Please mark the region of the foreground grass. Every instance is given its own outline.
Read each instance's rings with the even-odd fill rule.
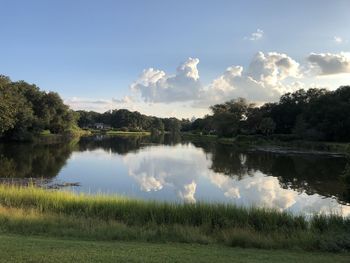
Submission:
[[[24,188],[0,185],[0,233],[6,234],[39,235],[88,239],[93,240],[119,240],[157,242],[175,242],[205,244],[219,244],[230,246],[248,247],[273,249],[295,249],[333,251],[350,251],[350,220],[335,215],[331,216],[315,216],[308,221],[304,217],[263,209],[246,209],[224,204],[209,204],[203,203],[189,204],[150,202],[129,199],[120,197],[79,195],[67,192],[50,191],[32,187]]]
[[[264,250],[233,248],[227,248],[220,246],[216,246],[185,244],[172,243],[164,244],[154,244],[138,242],[98,242],[49,238],[0,235],[0,262],[4,262],[18,263],[22,262],[51,263],[58,262],[62,263],[69,262],[82,262],[86,263],[93,262],[198,262],[245,262],[249,263],[260,262],[287,262],[285,263],[298,262],[320,263],[327,262],[349,262],[350,258],[350,254],[310,253],[299,251],[271,250]]]

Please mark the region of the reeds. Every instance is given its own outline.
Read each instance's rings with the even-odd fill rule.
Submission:
[[[350,219],[338,215],[326,216],[320,215],[307,219],[303,216],[298,216],[269,209],[243,208],[228,204],[220,204],[198,203],[194,204],[172,203],[136,200],[118,196],[76,194],[66,191],[54,191],[33,187],[21,187],[0,185],[0,204],[3,208],[0,217],[3,231],[10,232],[51,233],[79,237],[87,237],[99,239],[111,239],[163,241],[191,242],[202,243],[221,243],[233,246],[270,248],[284,248],[297,247],[306,249],[339,250],[350,250]],[[35,215],[29,218],[25,213]],[[23,216],[13,216],[17,213]]]

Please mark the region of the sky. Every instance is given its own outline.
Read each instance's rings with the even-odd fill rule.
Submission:
[[[281,94],[303,88],[325,88],[333,90],[342,85],[350,85],[350,0],[332,0],[287,1],[273,0],[242,1],[150,0],[144,1],[90,0],[0,0],[0,74],[9,76],[13,81],[22,80],[35,84],[43,90],[58,92],[71,108],[103,112],[107,110],[125,108],[160,117],[173,116],[181,118],[201,117],[209,112],[209,106],[239,97],[258,103],[278,101]]]

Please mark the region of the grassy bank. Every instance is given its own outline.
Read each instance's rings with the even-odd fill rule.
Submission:
[[[194,140],[212,142],[214,141],[219,143],[233,145],[241,147],[275,147],[279,147],[296,149],[312,151],[324,151],[328,152],[350,154],[350,143],[330,142],[308,141],[298,139],[292,135],[273,135],[269,136],[255,135],[241,135],[231,138],[221,138],[214,135],[203,135],[187,133],[183,133],[182,136],[187,139]]]
[[[87,129],[86,131],[90,132],[90,134],[98,134],[113,135],[124,136],[122,135],[129,136],[147,136],[151,135],[151,132],[147,131],[128,131],[114,130],[110,130],[92,129]]]
[[[149,202],[124,198],[120,197],[79,195],[67,192],[50,191],[32,187],[24,188],[1,185],[0,190],[0,232],[27,235],[33,234],[87,239],[94,240],[125,240],[161,242],[176,242],[206,244],[220,244],[230,246],[262,248],[277,248],[282,249],[299,248],[307,250],[340,251],[350,250],[350,220],[337,216],[316,216],[308,220],[301,216],[296,216],[271,210],[239,208],[231,205],[198,203],[194,204],[184,204]]]
[[[106,134],[109,135],[124,135],[128,136],[132,135],[137,136],[146,136],[151,135],[151,133],[146,131],[130,132],[132,131],[118,131],[110,130],[112,131],[107,131]]]
[[[60,134],[54,134],[49,131],[50,130],[45,130],[41,132],[36,136],[34,137],[32,141],[38,143],[55,143],[68,142],[75,139],[79,138],[83,136],[88,136],[92,134],[91,131],[87,130],[80,129],[80,128],[75,126],[64,132]]]
[[[295,262],[323,263],[330,262],[349,262],[350,254],[308,253],[300,251],[272,250],[243,249],[239,248],[226,248],[222,246],[183,244],[175,243],[159,244],[139,242],[100,242],[37,237],[31,237],[0,235],[0,248],[1,262],[9,262],[13,263],[28,262],[63,263],[74,262],[78,263],[101,262],[107,263],[112,262],[244,262],[248,263],[267,262],[284,262],[288,263]]]

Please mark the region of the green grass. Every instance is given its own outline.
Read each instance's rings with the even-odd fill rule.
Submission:
[[[31,237],[0,235],[0,262],[21,263],[19,262],[51,263],[82,262],[86,263],[93,262],[102,262],[106,263],[111,262],[242,262],[250,263],[261,262],[283,262],[287,263],[296,262],[320,263],[333,262],[349,262],[350,258],[349,254],[314,253],[298,251],[272,250],[243,249],[239,248],[226,248],[221,246],[184,244],[174,243],[158,244],[139,242],[98,242],[37,237]]]
[[[151,133],[146,131],[131,132],[129,131],[120,131],[110,130],[112,131],[107,131],[106,134],[109,135],[126,135],[131,136],[129,135],[140,136],[146,136],[151,135]]]
[[[127,131],[113,130],[109,130],[91,129],[86,130],[90,132],[90,134],[103,134],[110,135],[127,136],[147,136],[151,135],[151,132],[147,131]]]
[[[248,209],[236,207],[232,205],[199,203],[193,204],[150,202],[119,197],[79,195],[68,192],[56,191],[50,191],[33,187],[23,188],[0,185],[0,233],[9,233],[27,235],[42,235],[89,239],[94,240],[128,240],[154,242],[176,242],[206,244],[219,244],[236,247],[248,247],[272,249],[292,249],[296,248],[308,250],[341,251],[350,250],[350,220],[335,215],[331,216],[316,216],[307,221],[304,217],[265,209]]]
[[[40,136],[50,136],[51,134],[50,130],[44,130],[40,132]]]

